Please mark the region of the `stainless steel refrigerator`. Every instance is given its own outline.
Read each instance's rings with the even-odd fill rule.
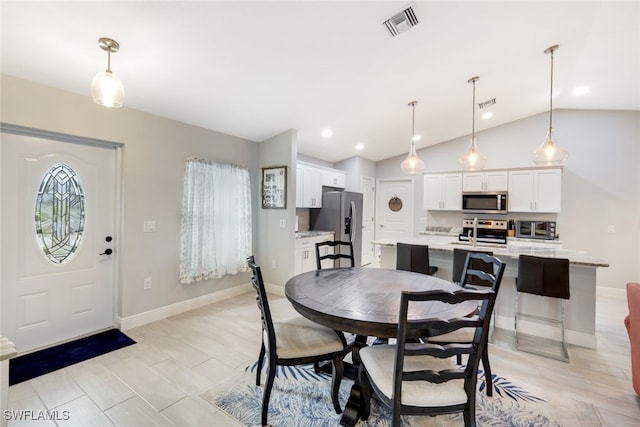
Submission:
[[[362,236],[362,217],[363,195],[360,193],[345,191],[327,191],[322,194],[322,209],[310,209],[310,229],[315,230],[330,231],[334,232],[334,240],[351,241],[353,245],[355,263],[356,267],[361,265]],[[349,261],[345,259],[338,259],[336,263],[341,262],[335,267],[350,267]]]

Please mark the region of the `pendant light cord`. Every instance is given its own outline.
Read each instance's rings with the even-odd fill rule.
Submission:
[[[473,81],[473,93],[472,112],[472,139],[476,138],[475,137],[475,83],[477,78],[474,78]]]
[[[412,143],[412,147],[415,147],[415,103],[413,103],[412,106],[412,137],[411,139]]]
[[[552,126],[552,120],[553,98],[553,74],[554,56],[554,52],[555,48],[550,51],[551,59],[551,67],[550,88],[550,106],[549,125],[549,129],[551,132]]]

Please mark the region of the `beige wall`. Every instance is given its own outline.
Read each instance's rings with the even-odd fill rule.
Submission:
[[[249,281],[249,274],[240,274],[188,285],[179,284],[178,278],[182,185],[185,158],[193,156],[213,161],[243,164],[249,167],[253,194],[258,194],[260,181],[257,143],[126,108],[111,110],[93,104],[90,98],[8,76],[2,74],[0,84],[2,90],[0,119],[2,123],[115,142],[122,145],[123,222],[121,232],[115,234],[115,239],[121,239],[121,273],[117,285],[119,299],[118,316],[127,317],[243,284]],[[145,220],[156,220],[156,233],[143,233],[142,225]],[[153,289],[143,290],[144,277],[152,277]],[[254,219],[259,214],[256,197],[252,209]],[[258,244],[257,235],[254,225],[254,251]]]

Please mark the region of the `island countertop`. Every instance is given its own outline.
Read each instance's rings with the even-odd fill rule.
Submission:
[[[495,256],[505,258],[516,259],[521,255],[527,255],[556,258],[568,258],[571,264],[595,267],[610,267],[607,262],[591,255],[587,251],[581,250],[565,249],[560,244],[540,242],[540,243],[527,241],[517,242],[509,240],[507,245],[480,243],[476,246],[476,250],[492,250]],[[421,235],[416,237],[407,237],[392,239],[379,239],[372,242],[375,245],[386,247],[395,247],[397,242],[412,244],[417,244],[428,245],[431,250],[436,251],[453,252],[453,248],[470,249],[474,249],[468,242],[459,242],[456,237],[452,236],[434,235]]]

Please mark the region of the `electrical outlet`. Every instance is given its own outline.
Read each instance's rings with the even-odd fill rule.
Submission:
[[[274,259],[271,261],[272,269],[275,269],[276,267],[276,260]]]
[[[150,277],[145,277],[143,281],[143,289],[146,290],[151,289],[152,283],[152,278]]]
[[[156,230],[156,225],[155,221],[150,220],[148,221],[144,221],[143,224],[143,232],[147,233],[150,232],[155,232]]]
[[[286,228],[286,219],[280,219],[280,228]]]
[[[615,225],[608,225],[607,230],[608,233],[611,234],[615,234],[616,232]]]

